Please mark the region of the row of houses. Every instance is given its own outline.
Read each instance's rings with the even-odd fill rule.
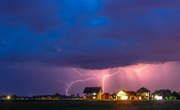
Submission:
[[[102,88],[100,87],[85,87],[83,94],[84,94],[84,99],[89,99],[106,100],[162,100],[167,98],[168,99],[175,99],[175,97],[171,95],[171,91],[169,90],[165,90],[155,91],[155,92],[151,94],[150,90],[146,89],[148,88],[143,87],[139,89],[135,92],[136,91],[127,91],[123,89],[113,94],[107,93],[103,93]]]
[[[141,88],[136,91],[127,91],[123,89],[120,90],[112,94],[108,93],[103,93],[102,88],[100,87],[85,87],[84,92],[83,91],[84,95],[82,98],[78,93],[77,95],[73,94],[69,96],[63,95],[58,94],[60,93],[56,93],[52,95],[38,95],[31,97],[21,97],[14,95],[0,95],[0,100],[79,100],[88,99],[105,100],[173,100],[175,99],[180,100],[180,91],[179,93],[174,91],[175,92],[172,92],[169,90],[168,89],[158,90],[152,93],[147,89],[144,87]]]

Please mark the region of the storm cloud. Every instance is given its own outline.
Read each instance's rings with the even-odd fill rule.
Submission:
[[[78,67],[88,69],[100,69],[131,65],[139,63],[158,63],[170,61],[180,61],[180,31],[179,33],[180,26],[180,7],[179,9],[180,1],[178,0],[121,0],[43,0],[0,0],[0,62],[36,62],[54,66],[69,67]]]

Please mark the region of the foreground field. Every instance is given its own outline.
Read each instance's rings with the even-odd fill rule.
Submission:
[[[2,101],[0,103],[0,110],[180,110],[180,101],[77,101],[67,100],[65,101],[6,101],[8,102]]]

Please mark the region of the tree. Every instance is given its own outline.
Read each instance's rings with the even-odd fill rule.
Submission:
[[[172,94],[172,96],[176,97],[177,101],[178,100],[180,99],[180,95],[176,92],[174,91]]]
[[[79,98],[80,98],[79,92],[76,97]]]

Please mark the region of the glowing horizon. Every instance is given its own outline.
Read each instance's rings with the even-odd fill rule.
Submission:
[[[165,73],[161,72],[156,74],[160,74],[155,76],[156,75],[152,74],[160,68],[162,68],[158,71],[166,71],[167,66],[169,66],[172,64],[176,64],[176,62],[168,62],[170,63],[158,64],[148,64],[142,63],[134,65],[123,67],[119,67],[106,69],[100,70],[88,70],[76,68],[73,69],[77,75],[85,77],[86,76],[88,76],[88,78],[81,79],[75,80],[70,83],[66,89],[66,95],[70,95],[69,92],[70,88],[74,86],[76,87],[76,84],[79,83],[90,82],[96,80],[98,84],[94,84],[103,88],[103,92],[107,92],[114,93],[110,91],[114,91],[115,93],[115,90],[108,89],[114,84],[111,84],[111,82],[113,82],[114,77],[115,77],[120,79],[119,84],[115,84],[117,85],[121,85],[122,86],[118,86],[116,90],[119,89],[137,90],[139,86],[139,88],[144,87],[144,86],[153,90],[155,90],[156,89],[152,87],[154,86],[148,83],[152,82],[150,80],[154,81],[158,81],[157,76],[163,76],[168,73]],[[166,86],[162,86],[162,88],[156,88],[159,89],[168,89],[168,85],[167,88],[163,88]],[[83,87],[90,86],[91,88],[91,84],[88,84]],[[131,87],[135,84],[137,84],[137,86],[135,87]],[[72,94],[74,93],[72,92],[71,92]],[[79,72],[82,71],[84,72]],[[126,83],[128,82],[129,84]],[[82,90],[83,86],[81,89]],[[133,85],[133,81],[134,83]],[[122,82],[123,81],[125,82]]]

